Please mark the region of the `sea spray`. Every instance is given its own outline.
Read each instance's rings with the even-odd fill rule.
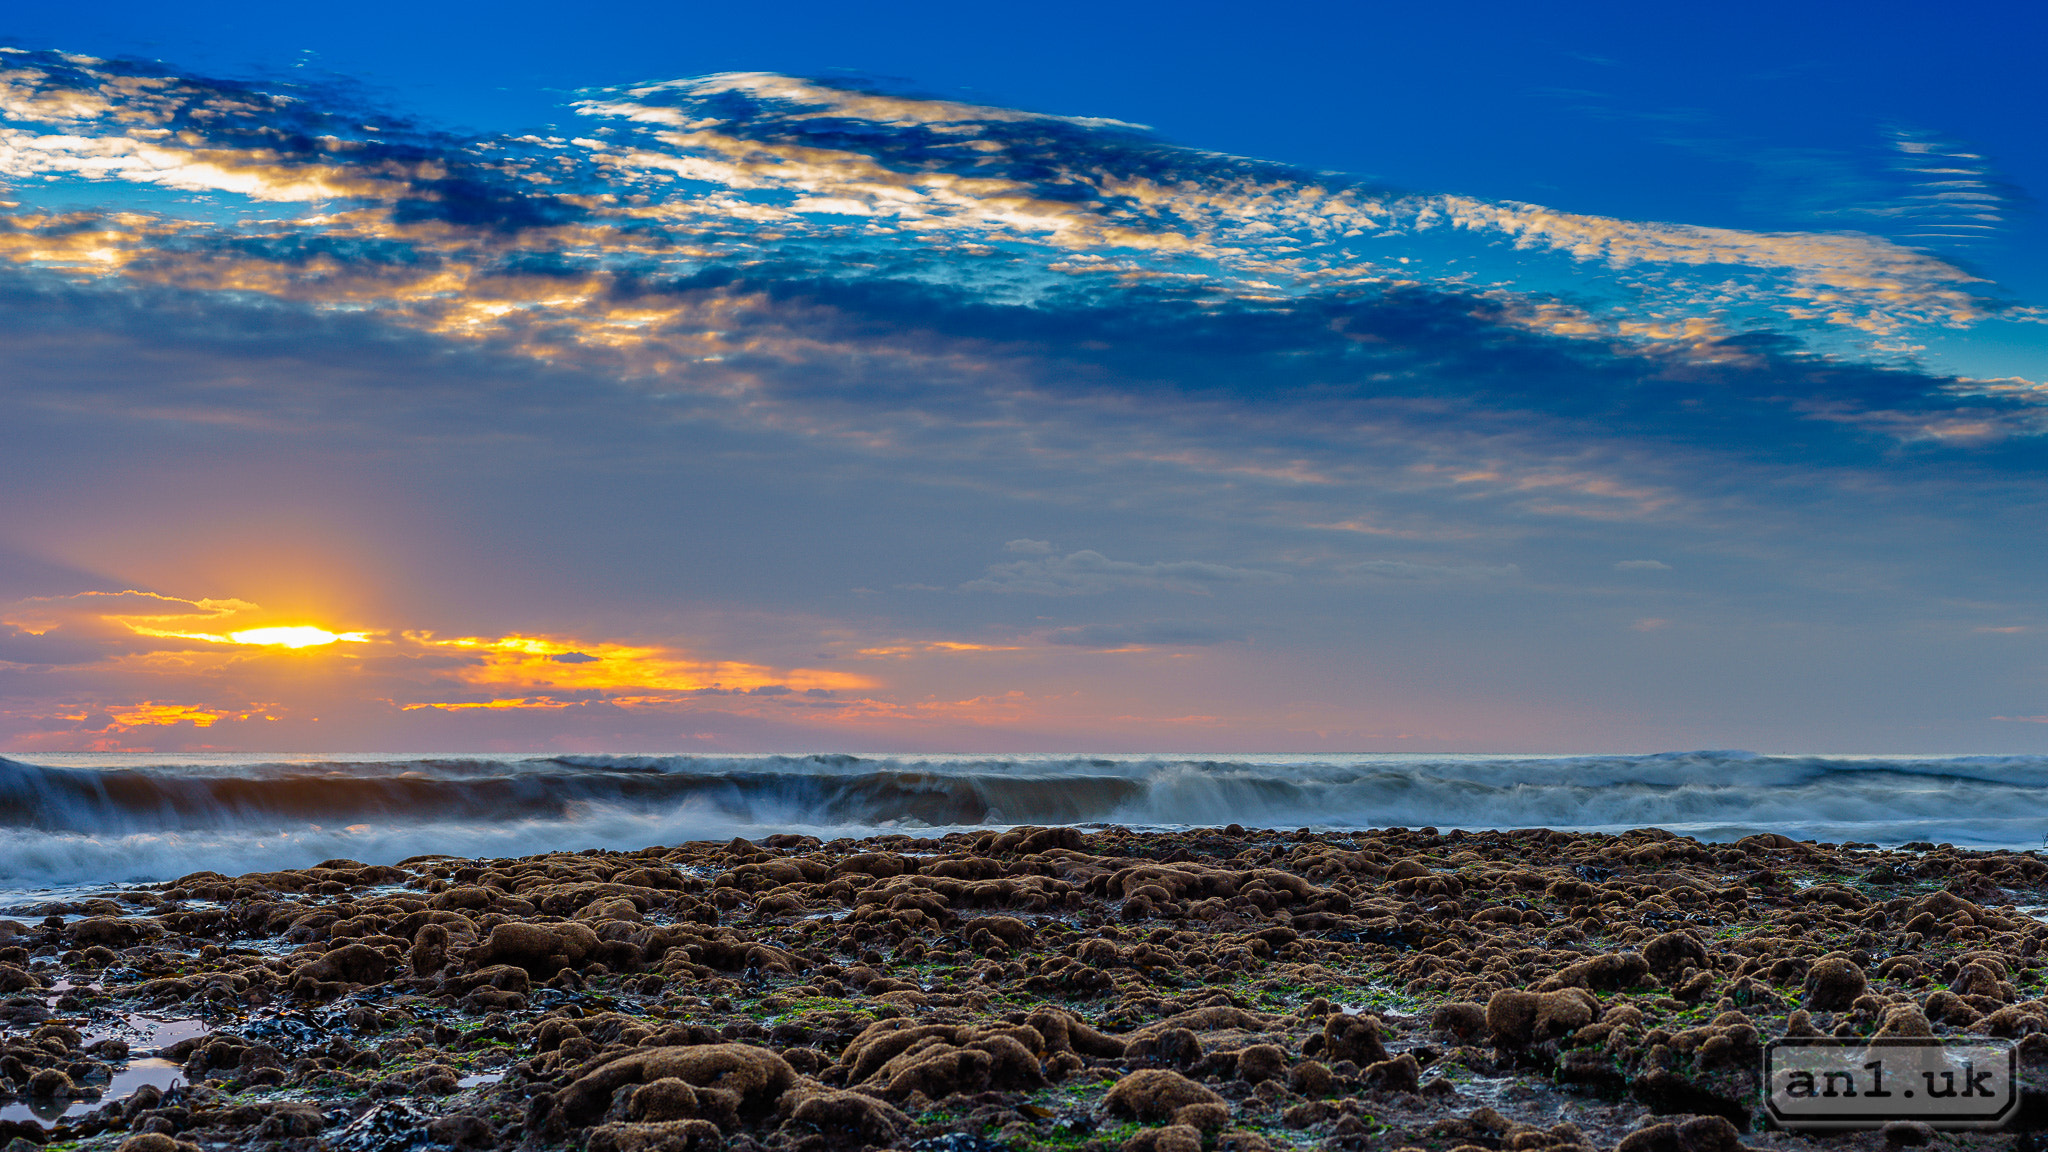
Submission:
[[[1717,841],[1765,830],[1826,841],[1944,841],[1977,846],[2032,847],[2048,829],[2048,757],[1777,756],[1708,751],[1634,756],[1122,756],[1088,757],[724,756],[156,757],[67,754],[0,760],[0,883],[15,885],[167,878],[204,868],[227,872],[301,866],[332,856],[382,862],[428,851],[479,858],[799,831],[826,837],[1016,824],[1119,824],[1163,828],[1236,823],[1252,827],[1338,829],[1395,826],[1614,830],[1651,825]]]

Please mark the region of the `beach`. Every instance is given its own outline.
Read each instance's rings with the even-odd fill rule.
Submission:
[[[1045,826],[831,839],[792,834],[487,859],[441,855],[82,888],[0,916],[0,1074],[7,1079],[0,1143],[167,1152],[195,1148],[588,1148],[593,1151],[1055,1148],[1129,1152],[1476,1148],[1701,1152],[1748,1147],[2016,1146],[2048,1118],[2048,1005],[2041,998],[2048,864],[2032,852],[1802,841],[1767,833],[1715,844],[1652,828],[1616,834],[1535,829],[1280,831],[1227,825],[1163,831]],[[1784,1035],[1981,1037],[2017,1041],[2025,1091],[2019,1118],[2001,1132],[1935,1135],[1917,1123],[1821,1137],[1776,1130],[1759,1106],[1759,1047]]]

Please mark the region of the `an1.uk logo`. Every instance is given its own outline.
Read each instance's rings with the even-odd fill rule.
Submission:
[[[1992,1128],[2002,1125],[2018,1109],[2017,1054],[2010,1042],[1891,1037],[1879,1039],[1783,1038],[1766,1045],[1763,1067],[1767,1109],[1775,1121],[1786,1128],[1835,1129],[1873,1127],[1895,1120],[1919,1120],[1938,1128]]]

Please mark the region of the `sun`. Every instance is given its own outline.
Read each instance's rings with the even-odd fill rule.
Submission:
[[[328,645],[338,642],[357,643],[368,642],[367,634],[360,632],[336,633],[308,625],[278,626],[232,632],[226,637],[234,643],[249,645],[278,646],[296,649]]]

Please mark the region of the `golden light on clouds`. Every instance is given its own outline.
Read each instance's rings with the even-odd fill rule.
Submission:
[[[368,635],[362,632],[335,633],[317,627],[301,625],[260,628],[229,633],[227,639],[237,644],[280,646],[294,649],[330,645],[338,642],[367,643]]]
[[[20,654],[49,653],[48,665],[24,664],[18,654],[6,668],[47,678],[48,695],[1,713],[38,729],[23,746],[140,751],[204,734],[200,747],[231,747],[236,740],[297,738],[327,730],[321,718],[366,731],[404,716],[560,716],[571,713],[718,714],[765,722],[857,728],[901,722],[1019,723],[1043,702],[986,694],[967,700],[898,700],[895,677],[713,657],[690,645],[660,638],[608,638],[534,630],[452,636],[415,628],[359,628],[277,621],[281,613],[239,598],[187,598],[130,590],[35,598],[0,607],[0,632],[35,637],[40,646],[17,647]],[[946,639],[848,640],[853,659],[886,661],[910,675],[921,661],[1028,654],[1030,646]],[[254,736],[252,722],[271,736]]]
[[[125,728],[156,726],[168,726],[187,723],[198,729],[210,728],[218,721],[225,719],[246,720],[260,713],[260,709],[240,711],[215,709],[194,706],[162,703],[147,700],[134,705],[113,707],[108,710],[118,726]],[[274,720],[274,715],[262,718]]]
[[[363,631],[338,632],[310,624],[257,624],[265,612],[256,604],[237,599],[187,599],[134,590],[116,592],[87,592],[70,596],[33,598],[10,606],[0,622],[36,636],[68,626],[74,628],[92,621],[150,639],[195,640],[218,644],[301,649],[343,643],[368,643],[371,635]],[[213,631],[194,626],[209,623],[219,627],[245,621],[256,626]]]
[[[526,695],[538,691],[603,695],[609,703],[626,708],[673,702],[679,695],[709,692],[808,691],[865,690],[877,685],[866,676],[815,669],[778,669],[749,663],[698,659],[674,648],[609,642],[586,642],[530,635],[440,638],[430,633],[406,632],[403,640],[431,649],[451,650],[472,655],[474,659],[453,672],[455,679],[487,690],[522,690],[521,697],[485,702],[455,702],[463,707],[550,708],[563,706],[551,697]],[[449,707],[450,702],[425,702],[413,706]]]

